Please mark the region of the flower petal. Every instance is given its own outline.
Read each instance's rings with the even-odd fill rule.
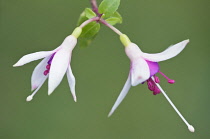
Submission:
[[[51,55],[47,57],[42,60],[35,68],[32,74],[31,80],[31,84],[32,90],[36,89],[41,83],[42,81],[46,76],[43,74],[46,69],[47,63],[51,56]]]
[[[151,77],[156,74],[159,70],[160,68],[159,69],[159,64],[156,62],[146,61],[149,67],[150,73],[150,77]]]
[[[55,52],[56,52],[59,47],[58,48],[52,51],[42,51],[29,54],[26,55],[21,58],[17,63],[12,66],[14,67],[21,66],[30,62],[41,59],[50,55]]]
[[[174,57],[180,53],[185,47],[189,42],[189,40],[185,40],[181,42],[171,46],[167,49],[164,51],[160,53],[154,54],[143,53],[142,56],[145,59],[149,61],[156,62],[163,61]]]
[[[72,72],[72,70],[70,66],[70,64],[67,70],[67,77],[71,92],[75,102],[77,101],[75,90],[75,85],[76,83],[75,78]]]
[[[132,86],[135,86],[147,80],[147,78],[148,80],[150,76],[150,72],[149,67],[147,63],[144,59],[140,58],[136,59],[131,62],[131,68],[130,72],[131,76],[131,82]]]
[[[70,60],[71,53],[70,51],[66,51],[66,49],[60,49],[55,55],[52,61],[52,62],[49,74],[48,87],[48,94],[49,96],[60,83],[63,78],[64,75],[67,70]]]
[[[128,77],[128,78],[121,92],[116,101],[109,114],[108,117],[111,116],[116,109],[125,97],[127,94],[131,86],[131,78],[130,73]]]

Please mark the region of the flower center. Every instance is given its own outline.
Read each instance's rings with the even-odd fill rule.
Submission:
[[[154,79],[154,82],[151,77],[147,80],[148,89],[151,91],[153,91],[153,95],[156,95],[162,92],[160,90],[157,86],[156,83],[160,83],[160,79],[155,75],[153,75]],[[171,84],[175,83],[175,80],[173,80],[169,78],[164,74],[162,72],[158,71],[163,77],[167,79],[167,82]]]
[[[55,54],[54,52],[48,61],[46,67],[46,69],[43,73],[45,76],[49,74],[47,73],[49,73],[52,61]]]

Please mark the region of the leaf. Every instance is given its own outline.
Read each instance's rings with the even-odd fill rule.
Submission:
[[[109,23],[109,24],[114,25],[118,23],[121,24],[122,23],[122,19],[121,15],[117,12],[116,12],[109,18],[105,20]]]
[[[91,10],[93,9],[87,8],[85,10],[85,14],[88,19],[95,17],[96,17],[96,14]]]
[[[96,36],[97,35],[93,36],[93,37],[88,39],[86,38],[81,38],[80,36],[78,43],[78,44],[81,48],[85,48],[89,46],[92,42]]]
[[[87,37],[86,38],[94,36],[97,32],[98,34],[98,32],[100,28],[100,24],[96,22],[92,22],[88,24],[83,28],[82,34],[79,36],[83,37]]]
[[[82,33],[79,38],[79,42],[78,40],[80,47],[87,47],[89,44],[90,46],[90,44],[96,36],[100,29],[100,24],[96,22],[92,22],[90,23],[84,27]]]
[[[79,26],[85,21],[89,19],[86,17],[85,11],[83,11],[80,16],[77,23],[77,26]]]
[[[108,18],[117,10],[120,4],[120,0],[103,0],[99,6],[99,13],[104,14],[105,14],[105,17]]]
[[[121,22],[119,18],[113,17],[107,19],[106,20],[109,24],[114,25]]]
[[[114,12],[113,16],[112,14],[111,17],[115,17],[120,19],[120,25],[122,22],[122,17],[119,12],[115,11],[117,12]]]

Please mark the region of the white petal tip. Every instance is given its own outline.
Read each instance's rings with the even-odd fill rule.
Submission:
[[[77,98],[75,97],[74,96],[74,101],[77,102]]]
[[[26,99],[27,102],[31,101],[33,98],[33,96],[28,96]]]
[[[53,93],[54,89],[53,90],[50,88],[48,88],[48,95],[51,95]]]
[[[17,63],[12,66],[14,67],[21,66],[19,65],[18,65]]]
[[[195,132],[195,130],[193,126],[191,125],[189,125],[188,128],[190,132]]]
[[[191,41],[188,39],[184,41],[187,43],[189,43]]]
[[[110,112],[108,115],[108,118],[114,113],[111,111]]]
[[[53,91],[48,91],[48,95],[50,96],[51,95]]]

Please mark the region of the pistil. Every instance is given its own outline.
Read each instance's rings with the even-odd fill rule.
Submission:
[[[167,100],[177,113],[183,121],[187,126],[190,132],[194,132],[195,131],[194,127],[187,122],[187,121],[182,115],[173,103],[170,99],[165,92],[158,83],[155,83],[156,85],[162,93]],[[153,82],[155,80],[153,76],[152,78]]]

